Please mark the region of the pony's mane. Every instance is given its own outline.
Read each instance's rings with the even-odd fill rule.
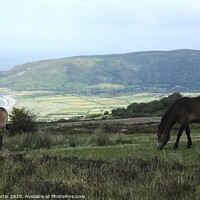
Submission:
[[[159,123],[160,128],[163,128],[164,123],[169,116],[169,115],[179,102],[183,100],[185,97],[181,97],[183,98],[180,98],[176,100],[170,105],[168,107],[161,119],[160,125]]]

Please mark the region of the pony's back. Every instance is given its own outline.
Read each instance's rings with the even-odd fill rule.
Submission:
[[[159,125],[160,127],[160,129],[162,129],[166,120],[169,119],[169,118],[172,113],[177,107],[177,105],[184,101],[186,101],[184,100],[188,98],[187,97],[183,97],[181,98],[180,98],[176,100],[170,105],[168,107],[162,117]]]
[[[196,97],[192,97],[194,98],[188,97],[183,97],[179,99],[178,99],[169,106],[164,114],[161,119],[160,126],[164,125],[167,121],[173,120],[176,121],[180,121],[180,122],[184,119],[186,119],[191,122],[192,121],[199,121],[200,119],[200,96]]]

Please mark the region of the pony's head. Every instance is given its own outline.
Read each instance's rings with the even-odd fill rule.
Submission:
[[[164,128],[160,125],[162,124],[159,124],[158,129],[157,135],[158,139],[158,143],[157,145],[158,149],[162,150],[164,146],[165,146],[168,141],[170,137],[170,130],[166,128]]]
[[[158,149],[162,149],[162,145],[163,141],[162,143],[163,139],[163,133],[162,128],[160,123],[158,126],[157,138],[158,136],[158,144],[157,145]]]

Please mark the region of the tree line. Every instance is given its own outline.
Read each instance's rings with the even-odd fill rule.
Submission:
[[[162,98],[161,100],[157,100],[146,103],[134,103],[130,104],[127,108],[121,108],[113,109],[112,112],[112,116],[114,117],[121,118],[140,117],[148,117],[159,116],[163,115],[163,114],[169,105],[170,105],[176,100],[182,97],[183,96],[179,93],[177,92],[172,94],[167,97]]]

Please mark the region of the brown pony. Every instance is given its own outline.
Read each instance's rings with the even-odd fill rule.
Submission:
[[[3,146],[3,133],[6,128],[8,120],[8,113],[6,109],[2,107],[0,107],[0,127],[1,131],[0,136],[0,148],[4,147]]]
[[[190,135],[190,131],[189,124],[191,122],[195,122],[199,123],[200,121],[200,96],[198,97],[191,98],[187,97],[184,97],[179,99],[172,104],[164,114],[158,127],[158,134],[157,132],[158,140],[158,148],[161,149],[164,147],[170,138],[170,132],[176,122],[180,122],[180,127],[178,132],[176,141],[174,145],[174,149],[178,148],[180,138],[182,134],[183,130],[185,130],[188,139],[187,148],[191,148],[192,142]]]

